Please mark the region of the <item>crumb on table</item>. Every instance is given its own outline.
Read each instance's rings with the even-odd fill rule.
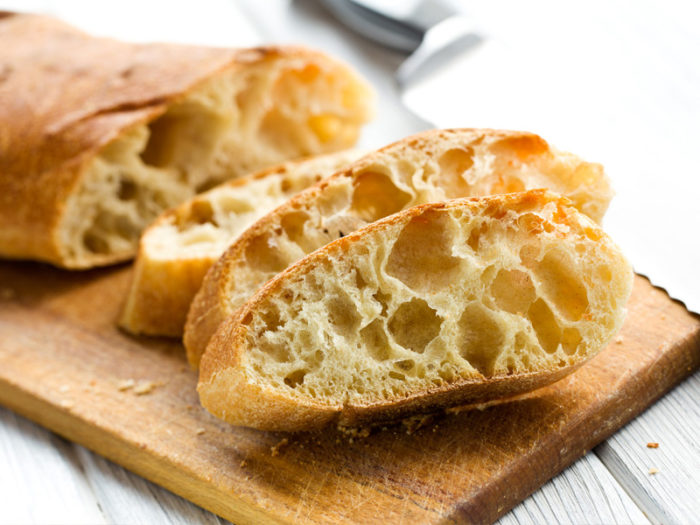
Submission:
[[[133,387],[133,392],[137,395],[144,395],[149,394],[156,388],[163,384],[158,382],[148,380],[146,381],[141,381]]]
[[[659,443],[657,442],[649,442],[646,444],[647,448],[651,448],[655,449],[659,447]]]
[[[289,443],[289,442],[288,438],[283,438],[275,445],[271,447],[271,456],[274,457],[278,455],[279,455],[279,451]]]
[[[658,473],[660,471],[656,468],[650,468],[648,473],[650,474],[648,475],[654,475]]]
[[[117,387],[118,391],[125,391],[134,387],[135,383],[136,382],[132,379],[125,379],[127,380],[122,380],[117,383]]]

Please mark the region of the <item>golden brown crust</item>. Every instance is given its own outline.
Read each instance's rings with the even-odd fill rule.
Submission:
[[[305,398],[297,407],[298,397],[286,397],[273,388],[248,380],[245,367],[240,366],[248,349],[247,336],[252,315],[272,296],[279,293],[287,283],[298,281],[300,277],[323,261],[347,252],[350,245],[360,242],[374,232],[386,230],[393,224],[406,223],[430,210],[461,207],[477,209],[485,215],[497,218],[505,215],[507,211],[540,208],[549,202],[556,205],[556,221],[599,242],[611,243],[600,229],[587,222],[581,223],[569,200],[545,190],[533,190],[528,192],[462,199],[416,206],[376,222],[331,243],[307,256],[269,281],[242,307],[220,325],[201,359],[198,389],[203,405],[215,415],[236,424],[243,424],[266,430],[300,431],[322,427],[332,421],[347,426],[379,423],[399,419],[411,414],[428,412],[440,408],[509,397],[527,392],[554,382],[571,373],[596,353],[584,356],[570,366],[525,373],[476,379],[464,378],[404,397],[366,404],[347,402],[342,406],[315,404]]]
[[[545,140],[533,133],[505,130],[468,129],[436,129],[416,134],[386,146],[360,159],[291,199],[285,204],[261,219],[243,233],[211,269],[190,307],[184,334],[184,342],[190,364],[196,367],[216,329],[232,312],[228,295],[230,290],[235,284],[235,266],[243,260],[247,246],[264,232],[274,228],[284,214],[293,209],[303,209],[313,206],[326,187],[344,178],[351,179],[366,168],[374,164],[377,158],[385,151],[396,151],[396,158],[417,150],[429,157],[440,142],[454,141],[455,146],[472,147],[486,141],[500,141],[502,147],[514,153],[523,162],[539,157],[553,157],[556,153]],[[595,165],[600,171],[601,182],[607,183],[600,166]]]
[[[266,47],[238,50],[167,44],[134,44],[90,36],[56,19],[36,15],[10,14],[0,19],[0,135],[0,257],[40,259],[60,265],[66,265],[58,236],[58,226],[67,199],[79,184],[89,163],[99,151],[130,128],[158,117],[166,108],[202,82],[223,71],[282,56],[319,55],[315,52],[295,47]],[[105,255],[101,263],[114,262],[125,257],[121,254],[116,256]]]

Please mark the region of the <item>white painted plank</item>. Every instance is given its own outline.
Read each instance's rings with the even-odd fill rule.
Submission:
[[[589,453],[547,483],[532,495],[499,520],[499,525],[524,525],[548,523],[569,524],[594,523],[617,524],[649,524],[648,520],[606,468],[594,454]]]
[[[0,524],[36,523],[69,524],[103,524],[105,520],[98,507],[97,501],[88,484],[75,456],[71,445],[48,431],[0,406],[0,492],[3,496],[0,513]]]
[[[698,371],[624,428],[594,450],[596,454],[651,520],[655,523],[697,523],[700,517],[700,371]],[[658,442],[659,448],[647,448],[648,442]],[[650,469],[657,469],[658,473],[650,475]]]
[[[147,523],[177,525],[223,525],[229,522],[148,481],[97,455],[80,446],[76,446],[77,454],[84,468],[88,479],[97,497],[100,506],[108,522],[118,524]]]

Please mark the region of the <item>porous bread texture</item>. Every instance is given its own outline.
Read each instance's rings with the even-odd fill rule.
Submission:
[[[631,266],[610,239],[594,222],[570,206],[570,201],[543,189],[527,192],[417,206],[366,227],[311,254],[273,279],[221,326],[202,359],[198,390],[203,407],[230,423],[268,430],[294,431],[315,428],[334,421],[342,425],[375,423],[449,405],[484,401],[522,393],[562,378],[601,350],[621,327],[633,277]]]
[[[369,118],[371,99],[369,88],[346,67],[321,55],[289,54],[281,53],[278,57],[235,69],[226,70],[202,83],[156,118],[133,127],[105,147],[94,159],[86,171],[79,186],[69,197],[59,228],[60,244],[64,249],[61,265],[72,268],[91,267],[133,257],[141,231],[163,211],[225,180],[235,178],[284,160],[348,148],[356,142],[361,125]]]
[[[189,362],[196,367],[211,337],[221,323],[239,307],[269,279],[306,255],[326,244],[367,224],[414,205],[460,197],[503,193],[546,187],[569,197],[578,209],[600,222],[612,196],[610,185],[600,165],[586,162],[572,154],[555,151],[538,135],[524,132],[481,129],[428,131],[402,140],[365,157],[304,192],[261,219],[240,237],[209,272],[190,309],[184,337]]]
[[[359,157],[361,152],[354,150],[338,152],[285,163],[248,176],[225,183],[199,195],[176,207],[161,214],[155,222],[144,231],[140,241],[131,285],[119,325],[131,333],[170,336],[181,336],[189,306],[207,271],[239,234],[259,218],[302,190],[328,176]]]

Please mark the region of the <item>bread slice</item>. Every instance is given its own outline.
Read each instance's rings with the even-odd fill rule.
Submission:
[[[231,181],[199,195],[177,207],[164,212],[142,235],[129,294],[121,317],[120,326],[130,332],[138,334],[173,336],[181,336],[189,306],[207,271],[239,234],[262,216],[277,207],[295,194],[326,177],[359,157],[359,151],[348,150],[295,161],[291,161],[249,176]]]
[[[270,281],[219,329],[203,357],[198,388],[202,404],[215,415],[231,423],[267,430],[297,431],[316,428],[332,422],[344,425],[372,424],[446,406],[497,399],[526,392],[560,379],[600,351],[621,327],[633,277],[631,268],[617,247],[593,221],[573,208],[568,200],[545,190],[418,205],[361,229],[314,252]]]
[[[85,268],[113,263],[134,257],[140,232],[163,211],[220,182],[293,158],[344,149],[353,145],[360,129],[371,113],[372,97],[368,85],[346,66],[318,52],[296,47],[267,47],[239,50],[163,44],[131,44],[90,36],[50,17],[4,13],[0,22],[0,257],[43,260],[67,268]]]
[[[190,363],[196,366],[209,340],[221,322],[238,308],[261,286],[276,274],[316,249],[371,222],[414,205],[460,197],[504,193],[536,188],[549,188],[570,198],[576,207],[596,221],[600,221],[613,194],[601,165],[585,162],[573,155],[554,150],[539,136],[529,133],[510,131],[464,129],[429,131],[407,138],[363,158],[294,198],[262,219],[241,236],[209,273],[192,304],[185,331],[184,340]]]

